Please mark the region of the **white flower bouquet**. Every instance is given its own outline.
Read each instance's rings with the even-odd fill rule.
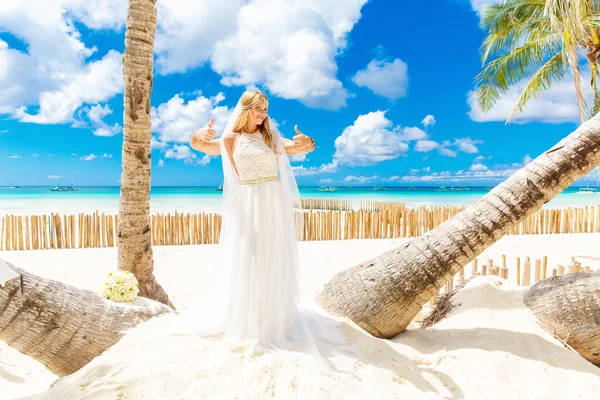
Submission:
[[[117,302],[129,302],[134,301],[138,297],[139,287],[138,282],[134,275],[127,271],[117,271],[115,272],[110,272],[106,280],[102,285],[101,290],[103,296],[110,300]]]

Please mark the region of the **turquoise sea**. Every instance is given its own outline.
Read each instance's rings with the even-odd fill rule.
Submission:
[[[0,215],[9,214],[36,214],[94,212],[116,213],[118,209],[119,186],[103,187],[86,186],[78,188],[78,192],[52,192],[49,185],[44,187],[0,187]],[[469,205],[488,192],[488,188],[482,187],[462,188],[458,190],[447,186],[447,191],[440,191],[439,187],[417,187],[413,188],[403,187],[338,187],[336,191],[330,192],[319,191],[317,187],[300,187],[302,198],[341,199],[352,200],[353,206],[358,207],[360,200],[399,201],[411,205]],[[171,187],[164,186],[151,188],[151,212],[219,212],[222,193],[215,187]],[[578,193],[580,189],[576,188],[568,188],[545,206],[549,208],[562,208],[586,205],[600,205],[600,193],[583,195]]]

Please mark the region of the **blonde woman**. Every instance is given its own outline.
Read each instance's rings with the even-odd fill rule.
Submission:
[[[202,321],[201,333],[208,335],[224,334],[224,339],[248,341],[263,348],[298,349],[298,343],[314,349],[314,340],[306,318],[299,315],[298,259],[297,238],[303,222],[298,188],[287,156],[311,152],[315,149],[315,141],[295,128],[296,134],[292,140],[281,137],[279,133],[270,123],[268,115],[269,102],[265,94],[257,90],[249,90],[242,95],[220,139],[214,139],[213,120],[193,134],[190,143],[194,149],[212,155],[221,155],[224,177],[223,190],[222,223],[219,243],[221,256],[218,278],[212,278],[210,285],[212,293],[206,296],[209,303],[198,317]]]

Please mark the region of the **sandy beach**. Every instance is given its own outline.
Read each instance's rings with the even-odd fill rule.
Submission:
[[[454,298],[458,307],[432,328],[422,329],[414,322],[406,332],[391,340],[372,338],[349,321],[336,321],[351,343],[343,349],[344,356],[337,361],[354,369],[357,376],[306,369],[296,366],[275,353],[264,353],[258,356],[232,351],[221,343],[191,335],[173,335],[171,327],[179,316],[171,315],[156,318],[133,329],[117,344],[76,373],[59,380],[41,365],[0,342],[0,390],[6,399],[141,399],[264,398],[307,399],[388,398],[543,399],[594,398],[600,388],[600,370],[568,349],[538,325],[533,314],[522,304],[523,288],[510,281],[515,272],[510,269],[509,282],[494,276],[474,278]],[[96,291],[107,273],[116,267],[116,248],[0,252],[0,257],[33,273],[79,287]],[[315,307],[311,300],[335,273],[400,245],[408,239],[300,242],[301,282],[304,307]],[[515,257],[548,258],[549,269],[560,263],[567,265],[572,257],[593,269],[600,269],[600,234],[507,236],[480,255],[479,260],[497,259],[506,254],[509,269]],[[156,276],[179,309],[184,311],[210,283],[203,279],[216,262],[217,245],[154,247]]]

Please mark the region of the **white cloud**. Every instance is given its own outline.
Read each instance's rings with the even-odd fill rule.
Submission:
[[[346,49],[348,35],[361,16],[361,8],[368,0],[342,0],[334,3],[315,0],[296,2],[285,0],[207,0],[201,3],[193,0],[158,1],[158,22],[156,42],[156,70],[163,74],[183,72],[208,63],[214,70],[223,75],[223,84],[242,86],[257,85],[280,97],[299,100],[308,106],[335,109],[345,106],[348,94],[337,76],[336,57]],[[100,55],[97,48],[87,46],[82,39],[78,23],[92,30],[108,30],[123,31],[127,4],[125,0],[33,0],[29,2],[3,2],[0,6],[0,24],[3,30],[21,39],[27,47],[26,52],[11,48],[0,39],[0,113],[29,122],[42,124],[77,123],[73,118],[81,107],[99,105],[122,91],[122,75],[121,54],[113,50]],[[102,125],[94,128],[97,135],[114,135],[117,128]]]
[[[439,154],[443,156],[450,157],[455,157],[457,156],[457,152],[453,150],[448,148],[448,141],[444,141],[440,147],[438,149]]]
[[[411,141],[419,140],[423,140],[428,138],[428,134],[419,128],[417,127],[406,127],[402,129],[402,134],[401,136],[402,140]]]
[[[479,171],[487,171],[488,169],[489,168],[485,165],[481,163],[475,163],[470,166],[469,170],[472,171],[478,172]]]
[[[95,104],[109,99],[122,91],[121,54],[111,49],[105,54],[97,55],[97,48],[88,48],[83,42],[75,22],[81,22],[91,29],[118,29],[124,26],[127,3],[123,0],[112,2],[97,0],[33,0],[28,2],[4,1],[0,6],[0,25],[4,31],[21,39],[27,49],[22,51],[8,47],[7,43],[0,39],[0,92],[4,93],[0,100],[0,113],[28,122],[47,124],[72,122],[75,110],[84,104]],[[29,107],[39,106],[35,114],[31,113]],[[94,61],[86,63],[94,55]]]
[[[359,176],[349,175],[351,176],[347,176],[344,178],[344,182],[353,183],[360,183],[358,184],[370,183],[378,180],[379,176],[375,175],[370,177]]]
[[[430,173],[430,167],[422,169],[428,174],[422,175],[408,175],[401,177],[400,181],[405,183],[420,182],[433,182],[438,184],[445,183],[459,183],[470,182],[489,183],[496,183],[507,178],[513,174],[519,169],[531,161],[530,155],[525,155],[522,161],[509,164],[501,164],[492,166],[491,168],[480,162],[487,157],[480,156],[476,157],[473,162],[468,171],[461,170],[457,171],[443,171]]]
[[[112,114],[112,110],[109,105],[103,106],[98,104],[91,107],[87,113],[89,119],[95,129],[93,133],[97,136],[113,136],[121,132],[121,127],[117,122],[113,126],[109,126],[103,119],[108,115]]]
[[[418,152],[429,152],[435,150],[437,150],[440,155],[448,157],[457,157],[457,150],[466,153],[478,153],[479,149],[475,146],[484,142],[480,139],[475,140],[468,138],[462,138],[454,139],[453,142],[446,140],[441,143],[431,140],[420,140],[416,142],[414,150]],[[456,148],[454,150],[450,147]]]
[[[421,123],[425,128],[426,129],[430,126],[435,125],[436,121],[434,116],[432,115],[427,115],[421,122]]]
[[[168,144],[159,140],[158,140],[153,136],[151,139],[151,149],[154,150],[154,149],[165,150],[168,148]]]
[[[395,59],[391,62],[377,60],[372,60],[364,70],[360,70],[352,77],[352,81],[359,86],[366,87],[375,93],[383,97],[393,100],[406,96],[408,83],[407,64],[399,59]]]
[[[94,154],[92,153],[86,156],[81,157],[80,160],[86,161],[90,161],[95,159],[98,157]]]
[[[156,66],[158,73],[165,74],[177,72],[185,72],[195,67],[205,64],[213,55],[215,43],[224,38],[235,34],[237,26],[237,16],[239,11],[246,2],[245,0],[205,0],[201,2],[194,0],[180,0],[178,1],[158,1],[157,8],[159,13],[155,50],[157,55]]]
[[[195,99],[186,102],[179,94],[175,95],[168,101],[152,109],[152,127],[154,132],[158,134],[158,138],[154,139],[152,146],[155,148],[164,148],[163,142],[188,143],[193,132],[209,123],[211,118],[215,118],[215,123],[213,126],[218,136],[220,136],[231,114],[232,110],[227,107],[218,105],[225,99],[223,93],[219,93],[215,96],[211,97],[205,97],[200,95]]]
[[[64,176],[56,175],[50,175],[49,174],[48,179],[62,179],[63,177]]]
[[[381,182],[391,183],[392,182],[398,182],[402,180],[402,177],[398,175],[387,178],[380,178]]]
[[[158,163],[158,167],[164,167],[165,165],[165,163],[163,159],[159,159]]]
[[[429,152],[436,149],[440,146],[438,142],[431,140],[419,140],[421,141],[417,141],[415,145],[414,150],[418,152]]]
[[[352,126],[345,128],[341,136],[337,137],[335,141],[336,151],[333,158],[340,163],[352,166],[363,165],[372,165],[384,161],[395,159],[405,154],[408,150],[408,146],[403,140],[402,134],[399,126],[393,127],[391,121],[386,118],[384,111],[375,111],[358,117]]]
[[[7,158],[13,159],[16,159],[21,158],[20,155],[12,155]]]
[[[358,166],[373,165],[383,161],[392,160],[404,155],[408,150],[408,141],[417,141],[417,148],[423,150],[430,142],[436,149],[440,146],[437,142],[425,140],[429,135],[418,127],[405,127],[395,126],[385,115],[387,111],[378,110],[358,117],[351,126],[346,127],[340,136],[335,139],[335,150],[331,164],[323,164],[318,167],[306,167],[302,166],[294,167],[295,174],[301,176],[315,175],[325,173],[337,172],[339,165]]]
[[[34,157],[39,157],[39,154],[32,154],[31,157],[36,158]]]
[[[105,153],[100,156],[102,158],[113,158],[113,155],[111,154]]]
[[[335,109],[345,106],[348,94],[337,77],[336,56],[346,48],[346,37],[361,16],[360,10],[367,0],[344,0],[333,3],[316,0],[297,2],[286,0],[208,0],[201,3],[191,0],[157,2],[159,14],[156,43],[157,60],[156,65],[159,73],[184,72],[208,62],[216,72],[223,76],[222,84],[240,86],[257,85],[264,86],[272,93],[280,97],[299,100],[308,106]]]
[[[470,0],[471,5],[473,9],[474,10],[480,15],[482,14],[484,10],[487,6],[499,4],[503,2],[505,0]]]
[[[187,145],[193,132],[209,123],[212,117],[215,121],[213,127],[220,137],[232,112],[228,107],[219,105],[226,98],[221,92],[212,97],[205,97],[199,92],[195,92],[196,98],[187,101],[178,94],[174,96],[168,101],[152,109],[152,128],[156,134],[151,141],[151,148],[159,150],[163,153],[165,158],[181,160],[190,165],[206,165],[215,157],[204,154],[201,158]]]
[[[199,160],[197,154],[193,152],[189,146],[185,145],[180,145],[176,144],[172,147],[165,151],[165,158],[169,158],[179,160],[183,160],[185,164],[196,165],[207,165],[214,156],[210,156],[206,154]]]
[[[329,178],[323,178],[325,179],[320,179],[318,182],[318,183],[323,184],[333,184],[335,181],[333,179]]]
[[[469,137],[466,138],[454,139],[454,145],[457,146],[459,151],[466,153],[478,153],[479,151],[477,147],[476,148],[476,144],[481,144],[484,142],[481,139],[473,140]]]
[[[0,135],[3,134],[11,132],[9,131],[11,130],[3,129],[1,130],[0,131]]]
[[[123,0],[110,1],[102,0],[65,0],[61,2],[66,6],[70,17],[81,22],[91,29],[109,29],[118,30],[123,29],[126,21],[127,5],[127,1]]]
[[[330,173],[337,172],[338,168],[338,162],[335,160],[328,164],[323,164],[318,167],[312,167],[296,166],[292,166],[293,171],[295,176],[309,176],[321,174],[326,173]]]
[[[307,153],[302,153],[304,154],[290,155],[289,158],[291,162],[301,162],[308,161],[307,158]]]

